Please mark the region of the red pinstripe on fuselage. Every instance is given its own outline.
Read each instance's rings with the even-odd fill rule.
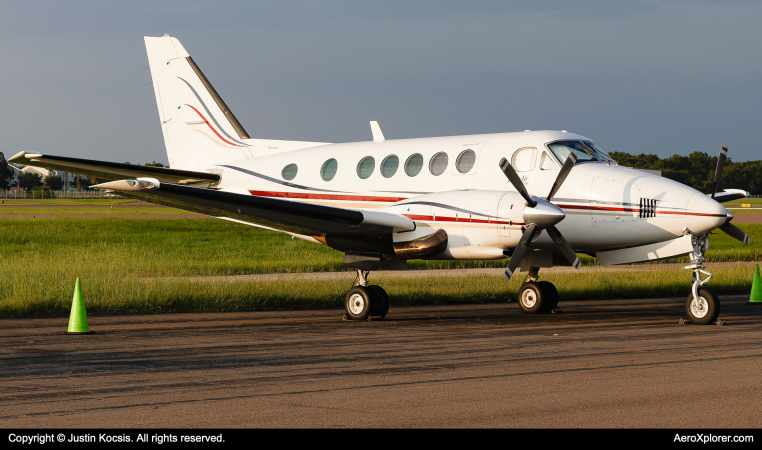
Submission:
[[[391,197],[345,194],[323,194],[249,190],[252,195],[264,197],[285,198],[299,200],[338,201],[348,201],[378,203],[378,207],[406,200],[410,197]],[[633,208],[602,206],[562,204],[555,204],[564,211],[571,210],[577,210],[611,212],[626,212],[638,214],[642,208]],[[436,221],[442,221],[459,222],[522,225],[516,222],[502,222],[489,219],[486,220],[436,216]],[[683,211],[673,211],[656,208],[655,214],[682,215],[708,217],[725,217],[720,214],[711,214]],[[423,216],[405,215],[412,219],[430,221],[434,220],[434,216]],[[375,205],[367,205],[371,208]]]

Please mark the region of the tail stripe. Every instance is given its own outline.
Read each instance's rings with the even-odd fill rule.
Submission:
[[[242,147],[241,145],[235,144],[229,141],[222,137],[201,113],[194,107],[188,104],[185,105],[188,106],[194,110],[205,122],[209,127],[220,139],[229,144],[238,147]]]
[[[194,71],[216,103],[237,133],[241,139],[248,139],[250,138],[248,134],[240,124],[236,118],[198,67],[190,56],[187,56],[186,59]]]
[[[239,141],[229,135],[217,121],[206,105],[200,97],[197,92],[188,81],[180,77],[175,77],[184,82],[193,93],[212,121],[220,131],[222,133],[230,140],[238,144],[245,145],[245,143]]]

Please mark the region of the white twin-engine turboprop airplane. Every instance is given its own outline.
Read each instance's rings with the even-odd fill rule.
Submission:
[[[112,181],[95,186],[149,202],[166,205],[244,224],[276,230],[344,252],[343,266],[357,270],[357,285],[346,294],[346,316],[350,319],[384,318],[390,301],[383,288],[366,283],[370,270],[400,270],[409,259],[450,259],[479,260],[511,257],[504,275],[508,280],[519,267],[529,275],[518,291],[518,304],[527,313],[548,312],[557,306],[558,292],[550,282],[537,280],[539,269],[556,265],[580,266],[575,251],[596,256],[603,265],[648,261],[690,254],[694,282],[685,309],[693,324],[713,323],[721,310],[717,297],[703,286],[711,276],[703,264],[709,233],[717,227],[746,244],[749,236],[729,222],[734,218],[719,202],[749,196],[738,189],[715,194],[728,148],[722,146],[711,197],[672,180],[617,165],[592,139],[564,131],[538,131],[386,141],[377,123],[371,122],[373,141],[341,144],[251,139],[177,39],[168,36],[144,38],[170,169],[87,160],[21,152],[11,162],[72,172]]]

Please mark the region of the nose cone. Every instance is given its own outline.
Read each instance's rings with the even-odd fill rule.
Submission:
[[[549,227],[556,224],[565,218],[565,213],[560,208],[545,200],[533,197],[537,204],[534,208],[525,207],[524,212],[524,219],[525,223],[538,225],[541,229]]]
[[[733,217],[720,203],[707,196],[699,193],[694,193],[690,198],[687,204],[687,227],[695,234],[705,234],[725,224],[728,219]]]

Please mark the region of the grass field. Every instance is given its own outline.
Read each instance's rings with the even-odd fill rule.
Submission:
[[[740,209],[743,204],[749,204],[753,207],[757,208],[762,207],[762,198],[746,198],[744,199],[740,199],[727,202],[723,203],[726,208],[730,207],[736,209],[736,208]]]
[[[0,214],[27,215],[43,215],[47,214],[64,215],[86,215],[131,214],[135,215],[152,214],[196,214],[192,212],[172,208],[154,207],[142,207],[134,209],[128,209],[124,208],[112,209],[105,207],[103,208],[58,208],[52,209],[30,208],[8,208],[4,209],[0,208]]]
[[[65,198],[59,199],[5,199],[0,198],[0,209],[4,205],[19,205],[42,206],[54,206],[58,205],[75,206],[100,206],[123,205],[134,204],[139,203],[133,199],[69,199]]]
[[[342,308],[345,293],[352,285],[349,273],[346,280],[296,280],[232,283],[221,281],[194,282],[172,279],[142,279],[132,276],[120,276],[108,270],[93,270],[82,281],[88,314],[246,311],[255,310],[323,308]],[[522,277],[515,277],[508,283],[500,276],[479,275],[468,277],[422,277],[410,279],[388,278],[379,274],[373,277],[373,282],[382,285],[390,295],[392,305],[488,303],[513,301]],[[544,278],[555,284],[562,299],[638,298],[660,296],[685,296],[689,291],[690,271],[658,271],[654,272],[633,272],[599,273],[583,277],[572,273],[553,274]],[[4,283],[0,290],[0,317],[68,316],[74,283],[74,278],[44,275],[17,279],[10,285]],[[751,285],[751,274],[747,267],[714,269],[711,289],[718,293],[748,293]]]
[[[351,274],[344,280],[314,281],[298,280],[231,283],[224,281],[188,282],[174,277],[303,272],[340,271],[342,254],[327,247],[302,241],[279,233],[217,220],[175,219],[125,220],[104,217],[100,219],[59,219],[43,221],[0,220],[0,317],[68,315],[75,277],[82,278],[88,310],[91,314],[104,313],[193,311],[232,311],[280,308],[338,307],[351,283]],[[372,278],[386,288],[395,304],[427,304],[443,302],[461,303],[506,301],[512,297],[521,283],[520,276],[507,283],[497,276],[438,278],[386,279],[381,272]],[[545,278],[555,283],[564,299],[686,295],[690,279],[689,271],[665,271],[610,273],[584,277],[573,274],[553,274]],[[762,255],[762,225],[741,225],[752,238],[752,245],[744,246],[720,232],[711,238],[709,261],[758,261]],[[716,271],[710,287],[717,292],[748,292],[752,280],[747,268],[723,268]],[[504,267],[507,260],[491,261],[411,261],[408,266],[413,269]],[[597,259],[580,254],[586,265],[596,265]]]

